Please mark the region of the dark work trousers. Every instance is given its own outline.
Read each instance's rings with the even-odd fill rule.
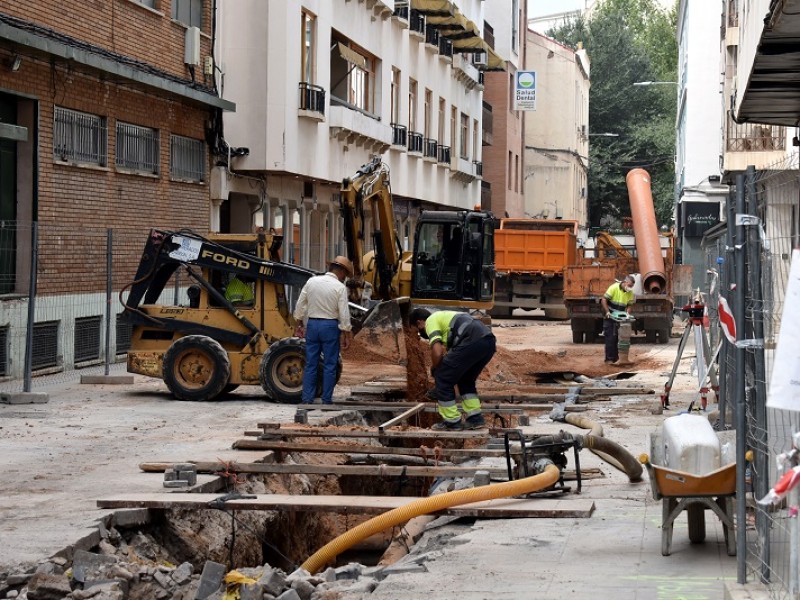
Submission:
[[[459,392],[462,396],[468,394],[477,394],[476,381],[484,367],[488,364],[496,351],[496,338],[491,334],[470,343],[460,344],[447,352],[435,372],[435,387],[437,399],[443,402],[452,402],[455,398],[454,386],[458,384]]]
[[[618,348],[618,323],[612,319],[605,318],[603,324],[603,329],[605,345],[605,361],[616,361],[619,359]]]

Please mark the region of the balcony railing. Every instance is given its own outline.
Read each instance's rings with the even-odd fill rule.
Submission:
[[[482,162],[480,161],[473,161],[475,175],[479,177],[482,177]]]
[[[325,88],[304,82],[299,82],[299,109],[314,112],[324,115],[325,111]]]
[[[428,138],[424,138],[424,151],[423,153],[424,157],[429,158],[437,159],[438,155],[437,151],[438,149],[438,144],[436,139]]]
[[[405,147],[407,144],[407,128],[401,124],[391,123],[392,133],[392,146],[401,146]]]
[[[411,32],[414,32],[423,36],[425,35],[425,19],[423,14],[416,10],[411,9],[410,13],[409,26]]]
[[[485,210],[491,210],[492,206],[492,195],[491,186],[490,182],[483,180],[481,182],[481,208]]]
[[[738,27],[739,16],[738,13],[738,0],[728,0],[727,7],[727,27]]]
[[[440,35],[438,30],[432,27],[426,27],[425,34],[425,43],[434,46],[439,47]]]
[[[439,54],[442,56],[452,58],[453,52],[453,44],[451,40],[447,38],[440,36],[438,44],[439,46]]]
[[[446,164],[449,166],[451,162],[451,148],[448,146],[438,145],[438,162],[442,164]]]
[[[755,124],[737,124],[729,119],[727,124],[726,145],[726,150],[732,152],[747,152],[784,150],[786,138],[785,128],[778,126]]]
[[[416,132],[408,132],[408,152],[422,153],[423,147],[423,134]]]

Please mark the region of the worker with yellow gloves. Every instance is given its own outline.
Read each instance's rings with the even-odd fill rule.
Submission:
[[[612,317],[612,311],[616,311],[630,313],[635,300],[633,289],[636,281],[632,275],[627,275],[622,281],[613,283],[606,291],[600,302],[604,313],[603,329],[605,346],[605,363],[615,364],[619,361],[618,338],[619,322]]]
[[[248,306],[253,304],[254,298],[252,284],[244,281],[245,277],[237,275],[230,280],[225,289],[225,298],[234,305]]]
[[[418,330],[421,337],[429,341],[432,360],[432,371],[435,381],[435,388],[426,395],[436,401],[442,421],[433,425],[432,429],[439,430],[481,429],[485,424],[475,383],[483,368],[489,363],[496,351],[496,339],[490,329],[480,321],[466,313],[451,311],[438,311],[433,313],[423,308],[415,308],[409,315],[409,324]],[[456,398],[455,386],[458,386],[464,419],[463,424]]]

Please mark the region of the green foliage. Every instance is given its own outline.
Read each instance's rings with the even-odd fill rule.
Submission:
[[[614,132],[620,137],[590,137],[588,198],[590,226],[614,225],[621,217],[630,215],[625,176],[631,168],[641,167],[650,172],[658,224],[671,224],[673,211],[676,97],[676,85],[634,86],[633,82],[650,81],[677,81],[676,6],[667,12],[654,0],[603,0],[591,20],[581,18],[564,24],[548,32],[549,36],[575,49],[581,44],[587,51],[591,65],[591,81],[589,111],[590,130],[597,133]]]

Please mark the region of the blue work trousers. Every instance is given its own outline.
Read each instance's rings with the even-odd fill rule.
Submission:
[[[321,400],[325,404],[331,404],[336,380],[336,374],[340,350],[340,333],[337,319],[317,319],[311,318],[307,320],[306,333],[306,359],[303,378],[302,403],[313,403],[317,390],[318,372],[321,356],[324,360],[323,367]]]

